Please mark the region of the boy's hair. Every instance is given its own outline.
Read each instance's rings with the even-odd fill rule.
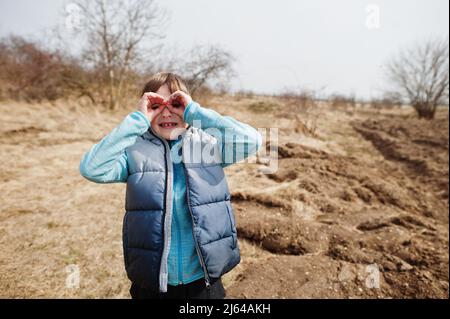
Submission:
[[[143,90],[141,96],[147,92],[151,92],[156,93],[161,86],[167,84],[171,93],[172,93],[178,90],[182,91],[189,95],[190,95],[186,85],[180,76],[173,73],[167,72],[159,72],[161,73],[154,74],[148,81],[145,85]]]

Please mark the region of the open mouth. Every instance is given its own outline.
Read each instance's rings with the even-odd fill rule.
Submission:
[[[164,123],[160,123],[159,126],[166,129],[172,128],[177,126],[177,123],[169,122],[162,122]]]

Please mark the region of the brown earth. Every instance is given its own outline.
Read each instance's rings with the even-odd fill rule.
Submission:
[[[309,136],[291,119],[289,106],[269,98],[238,99],[227,97],[210,99],[209,104],[219,112],[258,127],[278,127],[278,170],[267,175],[268,159],[262,152],[254,163],[240,163],[226,169],[237,223],[242,262],[223,278],[228,298],[448,298],[448,180],[448,110],[441,110],[434,121],[417,120],[410,109],[374,111],[361,107],[357,109],[333,110],[325,103],[317,107],[317,135]],[[83,153],[118,124],[131,109],[115,113],[107,113],[82,107],[75,104],[31,105],[3,102],[0,106],[2,123],[0,137],[2,168],[0,172],[1,209],[0,242],[3,247],[0,254],[0,297],[51,297],[128,298],[129,283],[124,272],[120,233],[124,206],[124,184],[102,185],[87,182],[78,174],[78,165]],[[69,264],[80,267],[80,288],[71,288],[66,285]],[[262,112],[254,109],[255,103],[261,106]],[[274,144],[266,140],[268,150]],[[312,114],[304,113],[305,119]]]

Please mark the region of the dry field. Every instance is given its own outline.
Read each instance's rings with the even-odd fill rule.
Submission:
[[[306,119],[313,115],[317,120],[317,131],[315,135],[306,134],[293,119],[289,106],[268,97],[241,98],[215,97],[205,105],[257,127],[278,127],[279,145],[278,172],[264,174],[265,163],[263,158],[252,164],[237,164],[226,169],[237,221],[242,260],[236,268],[224,276],[227,298],[448,298],[449,281],[448,254],[449,223],[448,214],[448,127],[448,110],[441,110],[436,120],[430,122],[416,119],[411,109],[374,111],[365,108],[332,110],[325,104],[319,105],[314,114],[300,115]],[[114,113],[94,110],[72,103],[42,104],[31,105],[15,102],[0,102],[0,155],[1,165],[0,174],[0,298],[129,298],[129,282],[124,271],[121,238],[125,184],[93,184],[79,175],[78,166],[83,153],[115,127],[132,108]],[[80,272],[80,284],[78,288],[66,284],[71,269],[68,265],[77,265]]]

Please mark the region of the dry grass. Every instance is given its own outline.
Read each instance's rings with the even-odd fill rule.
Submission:
[[[1,120],[0,137],[2,167],[0,173],[1,210],[0,215],[0,243],[2,247],[0,255],[0,298],[19,298],[59,297],[68,298],[128,298],[129,282],[124,271],[121,241],[121,231],[124,206],[125,184],[100,185],[89,182],[79,175],[78,166],[83,153],[115,127],[132,108],[110,113],[83,107],[73,102],[65,103],[32,105],[13,102],[1,102],[0,107]],[[271,98],[252,96],[236,99],[226,96],[209,98],[209,103],[220,113],[231,116],[257,127],[279,127],[280,144],[295,143],[331,154],[356,156],[363,162],[375,164],[383,160],[382,156],[376,152],[371,144],[354,131],[350,125],[352,121],[373,116],[362,111],[349,114],[338,110],[329,111],[324,105],[317,121],[317,137],[312,137],[296,131],[296,119],[289,116],[289,107],[269,109],[269,113],[249,110],[248,105],[273,105],[279,102]],[[260,164],[238,165],[226,169],[232,193],[245,192],[267,197],[271,194],[289,195],[290,189],[295,186],[292,181],[280,183],[257,172]],[[242,263],[223,278],[226,289],[235,287],[230,297],[238,295],[239,282],[254,264],[261,266],[265,265],[265,260],[278,256],[262,248],[260,244],[240,238],[240,245],[242,256]],[[80,271],[80,288],[71,288],[66,285],[68,265],[76,264]],[[312,205],[309,210],[308,220],[313,220],[318,216]],[[297,198],[292,202],[307,208],[308,202]]]

